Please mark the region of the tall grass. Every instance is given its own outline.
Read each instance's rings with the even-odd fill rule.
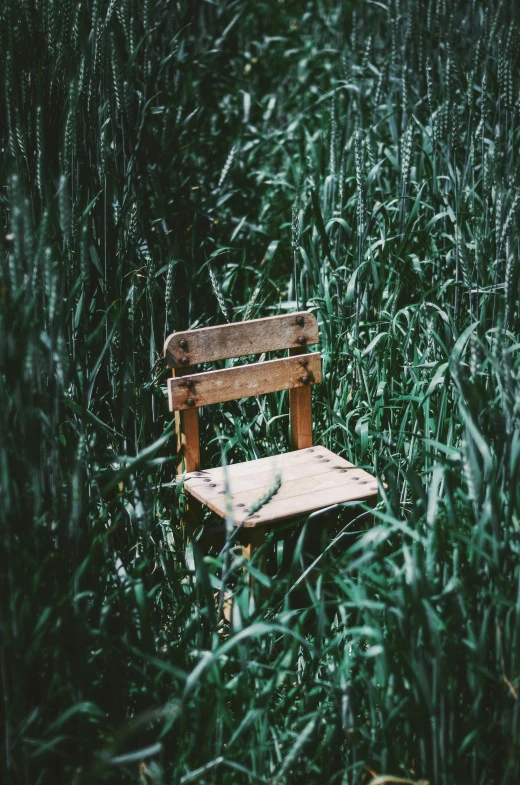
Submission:
[[[520,598],[519,249],[519,19],[515,2],[390,0],[378,3],[279,0],[193,2],[6,0],[0,5],[1,147],[0,372],[1,668],[3,697],[2,780],[7,783],[104,782],[297,782],[364,783],[383,775],[433,783],[517,783],[520,775],[518,709]],[[318,563],[318,582],[308,581],[308,545],[320,530],[322,515],[314,515],[272,552],[275,578],[254,564],[256,595],[249,586],[238,549],[203,551],[202,541],[183,542],[178,525],[183,495],[175,483],[173,433],[164,395],[163,338],[173,330],[272,314],[297,304],[315,311],[321,325],[324,381],[315,392],[315,438],[384,479],[376,528],[356,536],[356,519],[341,518]],[[287,448],[287,400],[284,394],[223,405],[202,413],[203,461],[244,460]],[[215,598],[233,594],[231,623],[220,617]]]

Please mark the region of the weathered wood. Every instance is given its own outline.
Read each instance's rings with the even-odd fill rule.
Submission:
[[[173,368],[181,368],[202,363],[275,351],[289,348],[316,344],[319,339],[318,325],[314,316],[306,312],[301,312],[225,325],[174,333],[167,338],[164,347],[164,354],[168,365]]]
[[[245,560],[249,562],[253,562],[256,569],[264,572],[267,560],[265,549],[259,553],[265,544],[266,538],[268,533],[266,527],[255,528],[250,528],[242,532],[242,554]],[[249,576],[249,586],[253,591],[255,583],[251,574]],[[259,593],[260,597],[265,596],[265,589],[260,588]]]
[[[307,354],[307,347],[318,342],[318,329],[315,317],[305,312],[246,322],[173,334],[165,342],[165,355],[175,377],[168,381],[169,409],[175,411],[178,425],[180,465],[177,481],[183,481],[188,495],[185,519],[187,537],[202,520],[201,510],[205,506],[222,518],[226,517],[226,506],[231,503],[234,524],[242,528],[236,533],[246,559],[255,558],[255,566],[264,569],[266,550],[256,553],[264,544],[268,529],[280,522],[301,517],[334,505],[351,502],[372,506],[377,503],[378,483],[373,476],[321,446],[312,446],[311,384],[321,382],[321,358],[319,353]],[[291,438],[292,452],[263,459],[207,470],[200,470],[198,407],[249,396],[284,390],[289,389]],[[193,366],[205,362],[248,356],[283,349],[289,349],[289,358],[201,373],[193,373]],[[215,536],[223,537],[224,526],[213,526]],[[354,508],[357,523],[363,516],[356,504]],[[372,519],[370,512],[364,518],[368,524]]]
[[[355,501],[364,502],[368,499],[377,496],[377,489],[368,492],[361,488],[350,485],[338,486],[333,488],[313,491],[277,501],[276,497],[260,510],[248,517],[244,524],[245,527],[252,527],[309,514],[336,504]],[[243,515],[241,519],[236,518],[238,524],[247,516]]]
[[[359,479],[355,480],[347,476],[343,477],[337,472],[320,472],[314,475],[290,480],[285,479],[271,501],[294,500],[295,505],[299,503],[297,498],[303,494],[311,494],[337,488],[348,489],[348,494],[352,493],[361,497],[367,493],[375,492],[377,488],[371,476],[356,469],[352,469],[350,474],[354,473]],[[234,514],[238,517],[243,517],[243,513],[250,509],[259,499],[264,498],[269,491],[270,485],[265,485],[240,489],[234,484],[231,498]],[[204,503],[224,515],[225,511],[225,499],[218,495],[210,495],[204,486],[199,486],[190,490],[194,496],[199,496]],[[247,487],[250,483],[244,483]]]
[[[234,465],[227,467],[235,524],[243,522],[246,528],[309,513],[334,504],[350,501],[372,502],[377,497],[377,482],[373,476],[323,447],[318,446],[301,451]],[[185,475],[185,487],[190,493],[222,518],[226,516],[226,500],[223,469],[219,468]],[[275,495],[261,508],[248,517],[249,510],[273,488],[277,472],[281,478],[281,484]]]
[[[325,487],[365,481],[372,481],[370,475],[350,466],[350,477],[345,470],[332,469],[329,465],[304,465],[294,465],[284,469],[282,485],[276,494],[276,499],[288,497],[292,495]],[[232,482],[232,493],[233,505],[244,500],[239,498],[243,493],[248,500],[255,500],[265,495],[274,485],[277,473],[265,471],[234,478]],[[186,486],[195,497],[199,497],[206,505],[215,498],[217,506],[224,510],[224,482],[197,483],[190,481]]]
[[[176,411],[175,418],[175,426],[177,441],[178,471],[194,472],[200,469],[200,451],[199,432],[198,409],[190,409],[186,411]],[[167,381],[176,381],[188,372],[186,369],[174,369],[173,374],[175,378]]]
[[[200,482],[207,478],[211,477],[223,481],[226,474],[234,479],[237,477],[263,471],[268,472],[272,474],[274,466],[277,466],[281,460],[285,469],[295,464],[299,464],[310,461],[314,455],[318,456],[324,453],[324,448],[318,445],[306,451],[295,451],[273,456],[228,465],[226,468],[222,467],[218,467],[211,469],[203,469],[186,474],[184,478],[186,483],[190,481]],[[348,466],[353,466],[349,462],[342,458],[337,460],[343,462]],[[180,473],[176,481],[181,481],[184,477]]]
[[[310,387],[310,385],[321,381],[321,357],[319,353],[305,355],[306,365],[302,366],[302,360],[298,357],[285,358],[248,365],[196,374],[191,374],[178,378],[168,380],[169,406],[171,411],[194,409],[198,407],[255,395],[299,387]]]
[[[187,487],[194,488],[203,485],[213,488],[214,483],[216,488],[215,495],[224,488],[225,476],[231,484],[234,491],[271,485],[278,471],[283,474],[283,479],[291,480],[328,472],[334,470],[355,469],[354,465],[345,459],[318,445],[307,450],[297,451],[239,463],[207,470],[201,470],[186,474],[184,479]],[[183,479],[181,474],[177,480]]]
[[[289,397],[290,427],[290,438],[292,449],[297,450],[308,448],[312,445],[312,409],[311,388],[309,384],[307,387],[294,388],[290,390]],[[304,355],[300,361],[307,362],[306,350],[305,346],[289,349],[289,356]]]
[[[267,535],[267,531],[264,526],[264,529],[254,529],[246,534],[242,547],[242,554],[245,559],[250,560],[254,558],[257,551],[264,545]],[[260,569],[262,569],[262,564],[257,563],[255,566]]]

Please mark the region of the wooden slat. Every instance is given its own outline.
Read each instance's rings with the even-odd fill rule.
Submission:
[[[369,474],[355,467],[341,470],[333,470],[329,468],[319,467],[311,474],[297,476],[297,472],[285,473],[281,485],[274,498],[278,500],[337,486],[345,487],[351,485],[359,488],[361,494],[373,489],[374,480]],[[238,510],[238,505],[244,504],[247,509],[259,499],[264,497],[274,486],[274,477],[268,478],[265,474],[260,478],[250,476],[243,478],[240,486],[235,482],[230,486],[233,507]],[[225,513],[225,495],[222,484],[209,483],[205,485],[196,485],[190,484],[186,486],[191,494],[205,504],[210,505],[224,517]],[[216,484],[216,488],[211,487]]]
[[[244,526],[248,527],[279,520],[301,516],[332,505],[352,501],[365,501],[377,496],[377,489],[371,490],[365,490],[368,486],[349,485],[339,486],[313,491],[277,501],[276,497],[256,513],[245,520]],[[236,514],[234,522],[239,523],[245,518],[246,512],[241,516]]]
[[[168,379],[169,406],[171,411],[184,410],[250,396],[310,385],[321,381],[321,357],[319,353],[306,354],[307,366],[302,366],[300,357],[290,357],[259,363],[203,373],[186,375],[182,378]]]
[[[337,458],[334,454],[317,444],[316,446],[305,451],[293,451],[273,456],[228,465],[225,469],[221,467],[210,469],[205,469],[183,475],[179,474],[176,480],[188,482],[193,480],[201,481],[205,478],[211,478],[216,481],[223,480],[226,472],[228,477],[233,480],[238,477],[265,471],[272,473],[275,468],[281,465],[286,469],[294,464],[299,464],[310,461],[317,457],[321,457],[321,460],[332,457]],[[342,458],[337,459],[349,466],[353,465]]]
[[[336,489],[340,489],[353,498],[361,498],[377,491],[377,485],[368,473],[355,469],[347,470],[344,476],[338,472],[327,472],[306,477],[303,482],[301,478],[283,482],[278,491],[259,513],[271,509],[273,504],[283,501],[287,502],[288,509],[300,509],[300,496],[308,496],[312,503],[311,508],[316,509],[311,498],[313,494],[336,493]],[[241,520],[250,508],[270,490],[269,486],[233,493],[232,500],[235,517]],[[218,512],[221,517],[225,517],[225,502],[221,496],[209,500],[205,500],[205,504]],[[352,475],[357,476],[358,480],[353,480]],[[322,502],[321,506],[328,506]]]
[[[270,465],[234,474],[228,473],[228,481],[233,495],[242,491],[260,488],[268,488],[272,486],[277,473],[281,474],[283,482],[300,479],[304,481],[310,478],[335,471],[344,472],[353,470],[356,477],[359,470],[344,459],[334,456],[333,459],[324,460],[302,461],[286,464],[276,460]],[[192,474],[185,482],[185,487],[196,495],[199,491],[204,494],[204,499],[208,499],[221,494],[224,487],[224,475],[214,470]],[[237,466],[246,468],[249,464],[244,463]]]
[[[290,432],[291,446],[293,450],[299,450],[312,447],[312,410],[311,389],[309,385],[306,387],[294,388],[290,390],[289,397],[290,427]],[[299,347],[288,350],[290,356],[302,355],[306,355],[306,347]],[[306,356],[300,359],[305,362]]]
[[[258,474],[262,472],[268,472],[271,477],[276,468],[283,462],[284,471],[288,471],[293,465],[310,461],[315,451],[319,455],[321,451],[329,452],[319,445],[308,450],[299,450],[271,456],[267,458],[259,458],[241,463],[233,463],[225,468],[221,466],[211,469],[201,469],[183,474],[179,473],[176,478],[177,482],[182,482],[196,485],[207,480],[213,482],[224,482],[225,473],[230,480],[252,474]],[[347,460],[345,465],[352,466]]]
[[[306,311],[237,323],[174,333],[167,338],[164,347],[164,354],[168,365],[173,368],[191,366],[202,363],[257,354],[306,345],[316,344],[319,339],[318,326],[314,316]]]
[[[245,527],[252,527],[276,520],[299,516],[336,503],[356,500],[369,502],[377,499],[377,481],[373,476],[323,447],[317,446],[310,449],[229,466],[226,470],[230,487],[235,523],[243,522],[252,505],[264,496],[273,486],[277,470],[281,475],[281,487],[266,505],[245,520]],[[185,486],[189,493],[206,505],[218,515],[224,518],[226,513],[226,498],[224,490],[224,470],[220,468],[186,475]]]
[[[253,526],[270,521],[298,516],[338,503],[357,500],[361,501],[371,499],[377,496],[377,484],[374,477],[366,473],[359,473],[360,481],[347,480],[338,482],[339,477],[332,477],[329,472],[311,480],[307,478],[305,484],[298,480],[282,484],[279,490],[268,503],[248,518],[248,511],[254,503],[264,496],[269,487],[261,488],[233,495],[234,519],[236,525],[247,519],[244,526]],[[225,496],[219,496],[203,500],[203,489],[199,488],[190,492],[221,517],[225,518]],[[237,507],[242,503],[244,507]]]

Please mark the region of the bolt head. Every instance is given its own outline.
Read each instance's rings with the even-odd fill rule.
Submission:
[[[186,402],[189,407],[194,406],[195,402],[194,399],[190,397],[191,398],[188,398]]]
[[[184,339],[182,339],[179,343],[179,345],[182,349],[187,350],[188,346],[187,341]]]
[[[184,356],[180,359],[180,361],[182,365],[187,365],[189,364],[189,360],[188,357]]]
[[[306,385],[309,384],[310,380],[310,377],[307,375],[306,375],[302,377],[301,378],[302,383]]]
[[[305,336],[299,336],[297,340],[299,345],[304,345],[306,344],[306,340]]]
[[[192,389],[194,385],[193,381],[191,380],[187,380],[186,382],[186,386],[188,389]]]
[[[296,322],[298,326],[303,326],[304,324],[304,318],[303,316],[299,316],[296,318]]]
[[[303,367],[307,367],[308,363],[308,360],[306,359],[304,359],[300,361],[300,363]]]

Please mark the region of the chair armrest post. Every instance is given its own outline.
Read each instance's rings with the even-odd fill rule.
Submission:
[[[175,427],[177,439],[177,451],[179,458],[177,469],[179,475],[184,469],[187,473],[200,470],[200,452],[199,431],[198,408],[179,411],[175,411]],[[172,369],[173,377],[183,376],[190,373],[190,368],[182,369]]]
[[[290,436],[291,446],[293,450],[305,449],[311,447],[313,443],[312,438],[312,415],[311,384],[307,384],[307,386],[298,388],[294,388],[289,391],[290,425]],[[305,355],[308,349],[304,346],[289,349],[289,356],[300,355]],[[302,376],[305,376],[305,367],[302,363]]]

